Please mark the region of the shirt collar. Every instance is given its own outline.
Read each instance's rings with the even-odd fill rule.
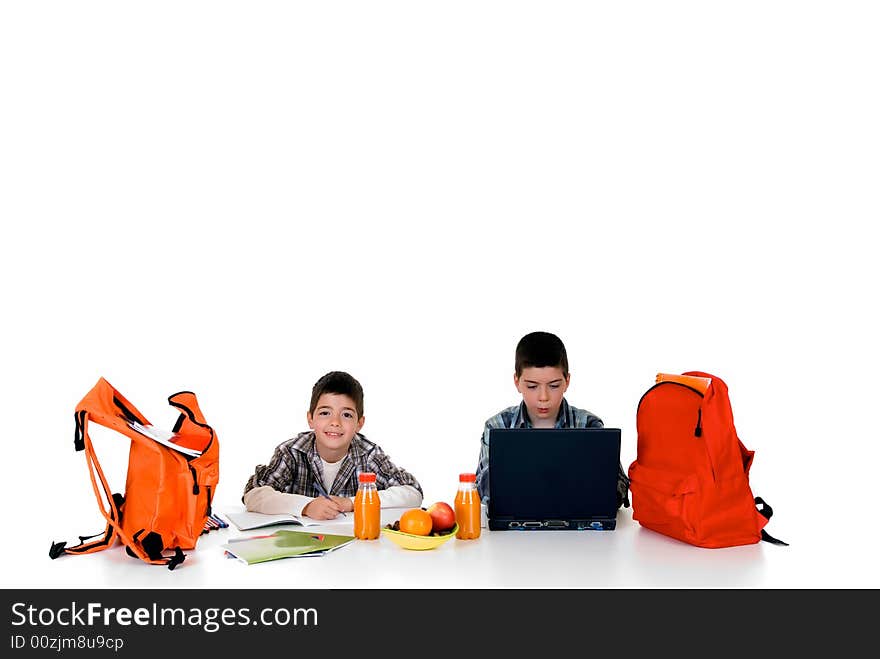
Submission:
[[[571,409],[566,399],[563,397],[554,427],[557,428],[565,428],[572,427]],[[533,426],[528,414],[524,401],[522,401],[519,405],[512,427],[517,428],[532,428]]]

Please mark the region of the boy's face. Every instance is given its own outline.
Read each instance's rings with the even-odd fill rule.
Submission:
[[[314,413],[307,413],[309,427],[315,432],[317,449],[321,457],[328,462],[335,462],[344,457],[354,436],[361,428],[364,422],[363,416],[358,419],[354,401],[349,396],[342,394],[325,393],[320,396],[315,407]]]
[[[563,396],[569,385],[570,376],[564,376],[561,367],[529,367],[523,369],[520,377],[514,376],[514,380],[517,390],[522,394],[531,422],[535,425],[552,425],[555,421],[560,408]]]

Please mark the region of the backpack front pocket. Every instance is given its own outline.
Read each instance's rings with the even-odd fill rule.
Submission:
[[[696,537],[698,531],[695,527],[695,511],[699,510],[698,501],[699,494],[698,481],[695,474],[684,476],[676,473],[650,468],[635,462],[629,468],[630,486],[632,497],[633,518],[645,527],[676,538],[689,541]]]

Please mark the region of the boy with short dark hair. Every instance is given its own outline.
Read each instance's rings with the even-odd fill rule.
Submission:
[[[395,466],[381,448],[359,433],[364,423],[363,406],[363,389],[358,381],[346,372],[333,371],[320,378],[313,387],[307,418],[310,429],[282,443],[276,448],[268,465],[258,465],[245,487],[243,498],[247,510],[269,514],[288,513],[319,519],[333,519],[339,514],[352,511],[358,472],[375,472],[381,506],[412,508],[421,506],[423,493],[417,480],[408,472]]]
[[[524,335],[516,346],[514,384],[524,400],[519,404],[505,409],[486,421],[481,441],[481,450],[476,475],[477,488],[484,503],[488,503],[489,491],[489,430],[495,428],[603,428],[604,424],[600,418],[588,411],[571,406],[563,396],[570,383],[570,377],[567,353],[563,342],[554,334],[539,331]],[[618,472],[617,495],[618,506],[629,507],[628,491],[629,480],[619,463]]]

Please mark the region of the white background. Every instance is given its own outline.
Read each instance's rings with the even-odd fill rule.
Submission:
[[[766,546],[788,576],[745,585],[878,587],[875,476],[878,462],[876,264],[880,138],[878,78],[880,13],[871,2],[549,2],[463,2],[158,2],[4,3],[0,13],[0,252],[4,515],[3,584],[45,586],[49,542],[101,529],[82,454],[73,453],[73,409],[102,375],[157,425],[170,428],[177,416],[164,401],[177,390],[194,390],[221,443],[221,479],[216,501],[236,503],[248,476],[279,442],[303,429],[311,385],[327,370],[348,370],[365,386],[366,435],[419,478],[427,501],[452,500],[459,472],[475,469],[483,420],[518,399],[512,383],[514,345],[525,332],[555,331],[567,344],[572,376],[568,399],[623,430],[623,467],[636,458],[635,405],[658,371],[706,370],[728,382],[739,436],[756,453],[750,484],[776,510],[767,530],[792,544],[784,550]],[[123,488],[125,440],[99,439],[115,489]]]

